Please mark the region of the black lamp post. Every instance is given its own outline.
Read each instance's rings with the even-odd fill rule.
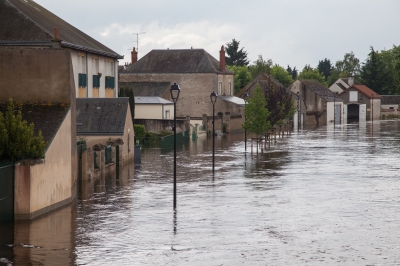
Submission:
[[[374,94],[372,94],[372,116],[371,114],[372,124],[373,122],[373,104],[374,98]]]
[[[174,103],[174,130],[173,128],[174,134],[174,188],[173,192],[174,196],[173,201],[173,208],[176,209],[176,103],[179,97],[180,92],[180,88],[178,84],[176,83],[172,84],[170,90],[171,97]]]
[[[249,96],[247,92],[246,91],[243,95],[243,98],[245,102],[245,108],[246,110],[247,100],[248,96]],[[247,152],[247,131],[245,128],[245,152]],[[245,116],[245,122],[246,120],[246,114]]]
[[[212,115],[213,113],[212,126],[213,131],[212,133],[213,135],[212,156],[213,165],[212,170],[214,175],[215,158],[215,149],[214,151],[215,145],[215,137],[214,120],[214,108],[218,95],[213,91],[210,95],[211,103],[212,101],[213,108]]]

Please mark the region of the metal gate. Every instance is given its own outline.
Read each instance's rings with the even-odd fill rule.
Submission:
[[[14,221],[14,164],[11,160],[6,162],[0,162],[0,223],[5,222]]]

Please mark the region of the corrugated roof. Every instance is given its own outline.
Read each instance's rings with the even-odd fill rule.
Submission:
[[[353,85],[351,86],[339,94],[340,95],[344,94],[345,93],[351,89],[353,88],[357,90],[363,94],[370,99],[372,99],[372,94],[374,99],[380,99],[381,97],[380,95],[366,86],[364,85]]]
[[[70,107],[64,104],[59,103],[31,102],[24,102],[20,104],[14,104],[14,110],[21,110],[23,120],[26,120],[28,124],[34,123],[34,127],[35,135],[37,135],[38,131],[41,130],[44,139],[49,146],[51,142],[57,133],[65,118],[67,114],[70,109]],[[4,102],[0,102],[0,111],[5,115],[8,105],[8,101]]]
[[[138,96],[140,97],[135,97],[135,104],[173,104],[173,102],[171,101],[166,100],[160,97],[154,97],[142,96]]]
[[[76,98],[76,113],[77,135],[123,135],[128,110],[129,98],[125,97],[121,98]]]
[[[123,57],[99,42],[73,26],[60,18],[35,2],[31,0],[2,0],[0,3],[0,33],[0,39],[3,44],[14,45],[23,44],[27,42],[41,44],[46,43],[50,44],[53,37],[54,27],[58,27],[62,41],[62,46],[99,54],[115,58],[123,58]]]
[[[244,99],[234,96],[219,96],[217,97],[223,100],[240,106],[244,106],[245,104],[245,103]]]
[[[381,95],[381,103],[382,105],[389,104],[400,104],[400,95]]]
[[[124,72],[133,73],[223,73],[219,66],[219,61],[212,56],[203,49],[172,49],[170,50],[152,50],[135,63],[128,66]],[[226,69],[225,74],[233,74],[227,67]]]
[[[121,88],[125,87],[130,89],[133,90],[134,96],[155,96],[162,97],[167,90],[169,90],[171,83],[169,82],[119,82],[119,88]]]
[[[327,102],[335,102],[333,101],[339,102],[343,102],[343,100],[334,93],[327,88],[317,80],[313,79],[306,80],[300,79],[299,81],[303,84],[309,89],[311,90]]]

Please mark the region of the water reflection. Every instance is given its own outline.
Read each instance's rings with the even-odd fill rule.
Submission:
[[[272,142],[271,148],[259,154],[244,151],[243,134],[233,134],[216,138],[216,173],[212,176],[212,139],[201,135],[197,142],[184,143],[178,147],[177,170],[177,211],[173,211],[173,151],[154,148],[143,150],[141,167],[135,170],[133,165],[124,169],[122,176],[105,175],[98,179],[89,181],[82,186],[82,192],[77,203],[32,221],[0,227],[0,257],[21,265],[133,265],[266,265],[299,264],[310,265],[333,264],[359,265],[400,264],[400,249],[398,243],[400,235],[400,217],[398,213],[398,191],[400,187],[398,160],[400,137],[398,121],[374,121],[374,125],[368,123],[340,125],[296,132]]]

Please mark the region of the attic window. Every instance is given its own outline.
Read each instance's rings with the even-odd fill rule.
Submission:
[[[100,110],[101,108],[102,107],[97,107],[97,110]]]
[[[349,94],[349,101],[352,102],[357,102],[358,100],[358,91],[350,91]]]

